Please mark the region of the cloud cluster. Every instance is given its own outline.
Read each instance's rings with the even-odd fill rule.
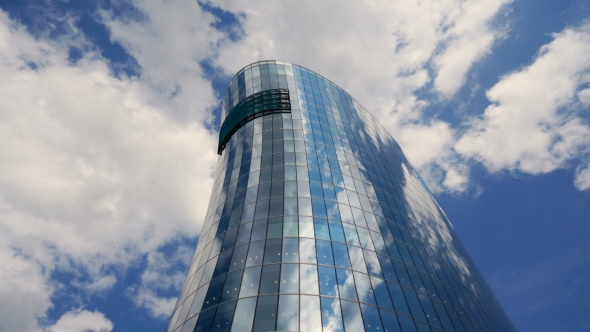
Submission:
[[[418,91],[432,84],[434,93],[441,99],[450,98],[464,83],[466,74],[475,63],[488,53],[503,31],[492,24],[502,8],[511,0],[468,0],[454,1],[432,0],[420,1],[408,0],[392,2],[379,1],[349,2],[335,1],[305,1],[291,2],[224,0],[209,0],[210,4],[237,16],[242,28],[241,40],[236,41],[227,40],[221,44],[215,63],[227,73],[233,73],[248,63],[263,59],[279,59],[303,65],[329,78],[349,92],[371,111],[377,114],[382,122],[399,142],[434,191],[464,191],[468,181],[467,167],[458,164],[459,160],[453,150],[456,132],[448,123],[435,118],[426,118],[422,112],[429,102],[418,98]]]
[[[112,266],[125,267],[145,254],[154,252],[165,243],[180,236],[196,236],[208,202],[214,164],[218,158],[215,152],[215,134],[207,128],[208,111],[215,103],[211,86],[196,73],[186,73],[196,79],[176,83],[190,98],[178,102],[167,94],[166,86],[151,78],[116,78],[109,68],[108,61],[93,52],[87,52],[74,64],[68,60],[68,45],[61,41],[37,39],[27,33],[24,27],[12,22],[4,12],[0,12],[0,256],[3,263],[0,267],[0,331],[33,331],[52,305],[51,299],[61,280],[52,278],[54,270],[72,274],[74,282],[64,289],[70,292],[105,292],[116,282],[117,276],[112,274]],[[86,313],[82,311],[74,316],[64,316],[53,330],[79,322]],[[178,121],[176,115],[192,111],[199,120]],[[111,329],[98,318],[96,331]],[[73,40],[84,42],[83,36],[77,35]],[[194,86],[198,93],[190,93]],[[93,329],[86,325],[82,330]]]
[[[590,150],[590,130],[587,119],[584,115],[588,110],[588,86],[590,78],[590,24],[575,28],[568,28],[554,35],[553,41],[542,47],[531,65],[501,78],[499,82],[487,92],[487,97],[492,103],[481,117],[473,119],[468,130],[455,145],[455,149],[463,156],[474,159],[482,163],[492,172],[503,170],[517,171],[533,174],[547,173],[559,168],[568,167],[570,162],[576,159],[587,157]],[[590,185],[589,168],[579,167],[574,184],[581,190],[588,189]]]
[[[162,0],[135,0],[128,2],[135,8],[130,14],[124,11],[116,14],[112,11],[100,11],[98,19],[109,28],[111,40],[121,44],[130,55],[137,60],[140,67],[142,87],[141,95],[155,105],[167,111],[169,115],[181,121],[195,121],[209,124],[213,119],[210,111],[218,102],[209,80],[205,78],[202,63],[214,56],[218,45],[227,35],[213,26],[219,21],[216,17],[203,9],[197,1],[179,0],[166,1]]]
[[[137,306],[147,309],[151,316],[163,319],[167,319],[173,310],[177,299],[175,291],[181,288],[186,276],[186,270],[188,267],[195,248],[178,245],[172,252],[167,254],[160,251],[152,252],[147,255],[147,266],[141,276],[139,284],[129,286],[127,290],[127,294]],[[172,291],[173,296],[164,296],[160,293]]]
[[[108,332],[113,330],[113,323],[109,320],[101,313],[96,311],[92,312],[85,310],[73,310],[63,315],[56,323],[48,329],[48,332]]]

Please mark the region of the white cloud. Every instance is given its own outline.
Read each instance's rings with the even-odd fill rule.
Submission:
[[[483,0],[485,1],[463,1],[449,11],[445,21],[449,24],[442,37],[448,42],[442,45],[442,51],[434,57],[434,64],[437,71],[434,83],[435,89],[444,97],[449,98],[459,90],[464,83],[466,74],[473,64],[489,52],[494,42],[502,36],[503,30],[490,28],[490,22],[495,18],[501,7],[513,1]]]
[[[85,310],[73,310],[63,315],[56,323],[48,329],[48,332],[109,332],[113,330],[113,323],[105,317],[103,313],[96,311],[92,312]]]
[[[0,255],[2,263],[0,267],[0,332],[33,331],[51,306],[51,297],[55,289],[62,289],[59,279],[50,279],[51,272],[58,270],[72,274],[74,281],[65,288],[67,292],[104,292],[116,282],[116,276],[106,272],[112,266],[125,267],[138,258],[179,236],[197,236],[208,202],[213,169],[217,159],[215,133],[206,128],[204,121],[211,119],[208,111],[215,103],[210,85],[197,70],[177,69],[186,72],[178,86],[190,96],[177,102],[162,102],[170,97],[166,88],[159,89],[154,78],[116,78],[109,69],[108,62],[90,51],[75,64],[68,63],[68,42],[84,43],[83,37],[72,31],[74,37],[56,41],[34,38],[0,11]],[[53,330],[57,331],[75,318],[65,314]],[[97,332],[109,328],[105,324],[97,326]],[[182,114],[194,111],[189,117]],[[77,316],[86,317],[84,311]]]
[[[583,104],[587,105],[590,105],[590,89],[586,89],[579,91],[578,94],[577,93],[579,99]]]
[[[400,128],[404,129],[393,133],[394,136],[401,146],[412,148],[404,150],[412,164],[419,170],[422,178],[427,183],[430,190],[435,193],[446,191],[455,192],[462,192],[466,190],[469,182],[469,172],[467,167],[460,163],[453,150],[452,146],[456,140],[455,131],[448,123],[442,121],[432,120],[429,122],[417,125],[409,124],[404,125],[385,122],[389,127]]]
[[[516,170],[532,174],[541,174],[569,166],[568,162],[587,154],[590,144],[590,129],[580,116],[580,107],[576,106],[575,97],[578,90],[590,81],[588,73],[590,69],[590,26],[586,25],[578,28],[569,28],[560,33],[554,35],[554,40],[541,48],[537,57],[531,65],[519,71],[503,77],[496,85],[487,92],[488,99],[494,103],[486,109],[484,116],[473,120],[471,127],[457,143],[454,148],[464,156],[480,161],[493,173],[503,169]],[[581,91],[578,95],[583,100],[585,92]]]
[[[127,294],[134,302],[139,307],[146,308],[151,316],[157,318],[166,318],[170,317],[176,301],[176,297],[161,295],[163,291],[167,291],[180,289],[185,279],[186,274],[194,249],[185,246],[179,245],[170,253],[166,254],[160,251],[152,252],[147,255],[147,266],[141,276],[141,282],[137,285],[130,286],[127,290]],[[185,268],[178,269],[179,265]]]
[[[153,290],[145,288],[141,288],[134,292],[133,299],[135,304],[140,307],[147,309],[150,316],[157,318],[164,319],[169,319],[170,315],[174,308],[177,298],[175,297],[162,297],[156,294]]]
[[[200,63],[214,55],[217,45],[226,36],[213,26],[218,20],[211,14],[203,10],[198,1],[182,0],[158,0],[152,1],[133,0],[129,1],[146,18],[116,16],[110,12],[102,12],[102,21],[109,28],[112,39],[120,43],[137,61],[141,68],[141,78],[144,84],[142,93],[151,103],[168,110],[168,114],[182,120],[189,119],[208,122],[212,120],[209,110],[218,103],[210,82],[203,77],[203,70]],[[159,92],[153,95],[153,91]]]
[[[586,190],[590,189],[590,167],[583,167],[585,168],[580,168],[576,171],[574,183],[578,190]]]
[[[92,293],[97,293],[109,291],[116,283],[117,282],[117,278],[115,276],[111,275],[107,275],[107,276],[100,277],[96,280],[95,280],[90,284],[85,287]]]
[[[34,259],[25,256],[7,246],[11,243],[10,237],[5,231],[5,229],[0,222],[0,260],[3,264],[0,267],[0,317],[3,321],[0,325],[0,331],[4,332],[21,331],[32,331],[37,327],[35,317],[43,317],[46,311],[51,305],[50,297],[53,290],[47,281],[48,275]],[[4,211],[5,206],[1,206],[1,210]]]

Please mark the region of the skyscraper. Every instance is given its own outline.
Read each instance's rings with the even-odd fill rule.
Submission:
[[[327,79],[303,67],[279,61],[261,61],[245,67],[233,78],[224,96],[218,149],[219,157],[213,191],[197,249],[189,272],[168,327],[168,332],[251,331],[442,331],[512,331],[516,330],[457,237],[452,226],[397,143],[369,112],[347,93]]]

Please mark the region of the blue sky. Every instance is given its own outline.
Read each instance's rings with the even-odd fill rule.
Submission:
[[[221,96],[231,76],[243,66],[261,59],[285,60],[310,68],[337,83],[376,115],[397,140],[429,186],[510,317],[520,331],[590,331],[590,243],[590,2],[579,0],[488,0],[304,1],[188,0],[0,1],[0,262],[0,331],[163,331],[195,247],[206,210],[217,157],[215,151]]]

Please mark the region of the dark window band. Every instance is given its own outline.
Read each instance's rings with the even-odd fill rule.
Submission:
[[[289,93],[289,89],[270,89],[253,94],[240,102],[231,110],[221,126],[219,137],[218,154],[221,154],[227,143],[235,132],[242,126],[248,122],[258,117],[269,114],[278,113],[291,113],[291,107]]]

